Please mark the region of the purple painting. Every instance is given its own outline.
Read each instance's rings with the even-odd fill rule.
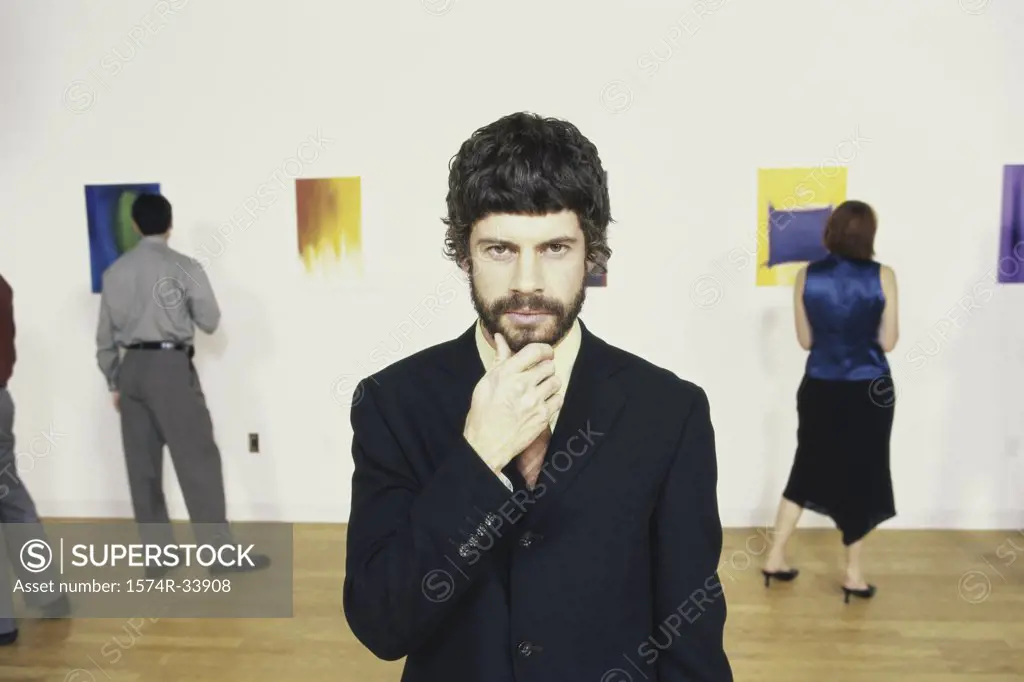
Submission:
[[[813,261],[827,256],[827,251],[823,243],[824,228],[827,220],[832,211],[831,206],[821,208],[807,209],[777,210],[769,203],[768,238],[769,254],[767,266],[772,267],[786,263],[796,263]]]
[[[1003,199],[1001,221],[1000,246],[998,277],[999,283],[1024,283],[1024,165],[1008,165],[1004,167]]]

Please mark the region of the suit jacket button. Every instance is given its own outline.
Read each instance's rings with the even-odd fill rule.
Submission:
[[[520,643],[518,647],[518,651],[521,656],[528,657],[532,654],[533,648],[531,642],[525,641]]]
[[[543,536],[537,533],[530,531],[526,531],[519,539],[519,545],[525,549],[542,540]]]

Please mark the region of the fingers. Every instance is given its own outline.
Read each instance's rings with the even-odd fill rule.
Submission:
[[[542,380],[535,388],[535,393],[539,398],[540,401],[546,401],[554,395],[561,387],[561,380],[556,376],[552,375]]]
[[[561,380],[555,376],[550,376],[523,396],[522,404],[529,415],[529,419],[538,418],[545,422],[549,420],[551,416],[561,409],[565,397],[559,391],[561,387]]]
[[[525,380],[527,389],[531,389],[550,377],[554,375],[555,369],[554,362],[550,360],[543,360],[538,363],[522,374]]]
[[[556,390],[550,396],[540,402],[536,410],[535,415],[541,425],[539,428],[543,430],[544,426],[549,426],[551,417],[561,410],[565,396]]]
[[[522,372],[542,361],[553,359],[554,355],[552,346],[545,344],[533,343],[528,345],[507,360],[505,365],[511,372]]]
[[[545,404],[547,408],[549,417],[562,409],[564,402],[564,393],[556,392],[546,399]]]
[[[502,334],[498,333],[494,335],[497,352],[496,360],[499,362],[509,359],[512,355],[511,351]]]

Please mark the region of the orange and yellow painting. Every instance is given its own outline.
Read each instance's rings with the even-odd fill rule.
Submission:
[[[362,275],[361,226],[361,177],[356,177],[319,179],[296,179],[297,228],[299,253],[307,272],[331,271],[341,268]]]

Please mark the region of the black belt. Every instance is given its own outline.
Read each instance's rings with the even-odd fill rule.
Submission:
[[[194,356],[194,347],[190,344],[171,342],[140,342],[132,344],[126,346],[127,349],[154,350],[182,350],[187,351],[189,359]]]

